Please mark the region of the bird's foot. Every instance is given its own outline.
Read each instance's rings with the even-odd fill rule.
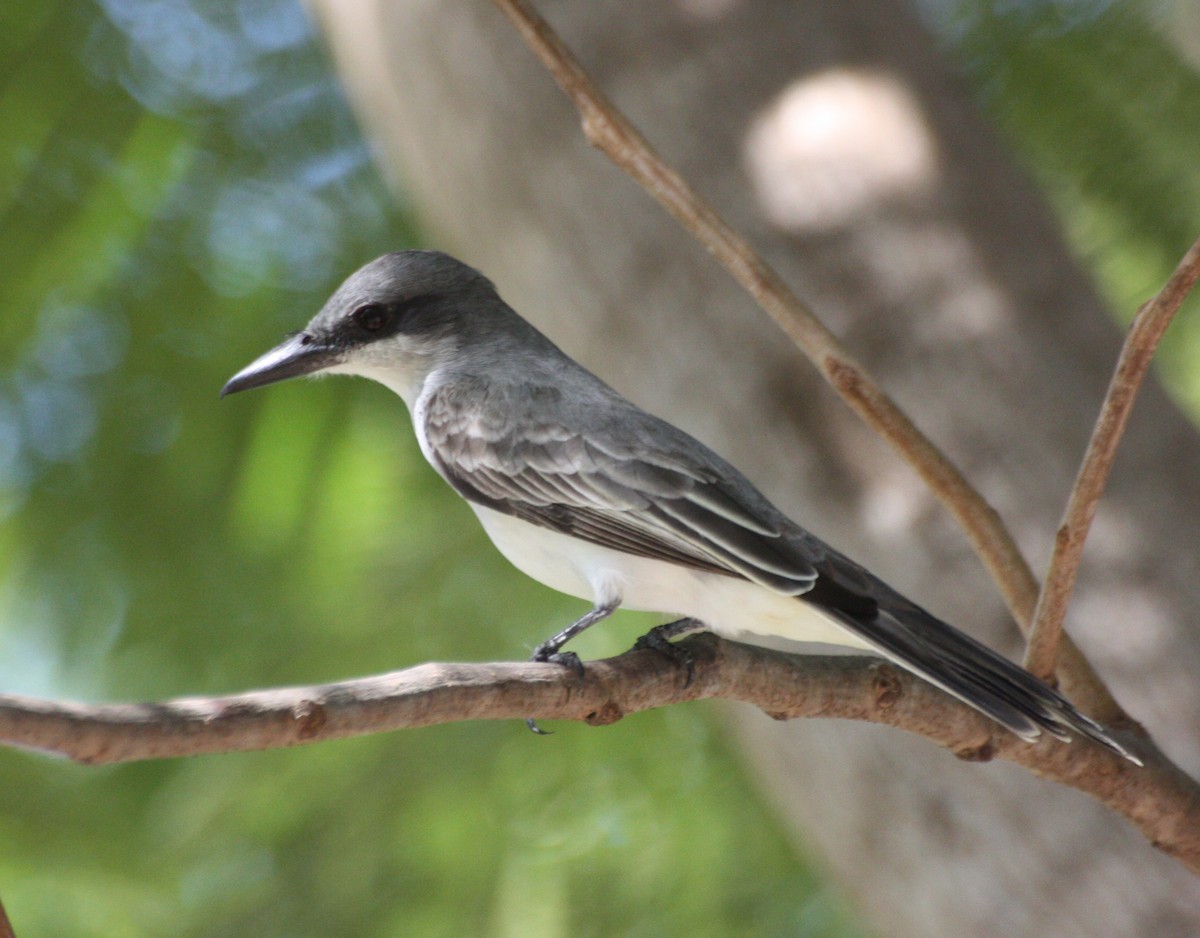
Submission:
[[[557,664],[568,668],[581,678],[585,675],[585,667],[578,655],[572,651],[559,651],[557,646],[548,641],[536,648],[530,660],[534,662]],[[541,728],[534,718],[526,718],[525,723],[529,730],[538,735],[552,735],[552,731],[547,731]]]
[[[704,630],[704,626],[695,619],[683,618],[653,628],[635,642],[634,650],[648,649],[660,653],[685,670],[684,688],[689,687],[694,679],[695,665],[695,658],[691,650],[672,641],[681,636]]]
[[[530,660],[534,662],[550,663],[564,666],[572,670],[581,678],[585,672],[584,666],[578,655],[572,651],[559,651],[557,646],[545,643],[536,648]]]
[[[564,629],[536,647],[531,657],[532,661],[558,664],[572,669],[580,679],[584,676],[584,664],[574,652],[564,652],[560,650],[563,645],[592,625],[610,616],[619,605],[619,596],[597,604],[593,609]],[[529,718],[525,721],[530,730],[540,735],[550,735],[537,725],[533,718]]]

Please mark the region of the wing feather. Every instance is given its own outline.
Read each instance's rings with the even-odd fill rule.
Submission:
[[[566,532],[609,548],[748,579],[781,593],[796,595],[810,590],[817,576],[806,542],[785,536],[778,516],[764,499],[755,504],[735,495],[725,475],[702,463],[653,444],[655,427],[622,427],[623,432],[571,432],[561,425],[524,422],[521,434],[512,433],[512,413],[497,411],[489,421],[459,406],[440,406],[435,396],[423,409],[425,441],[438,469],[464,497],[538,525]],[[637,419],[653,419],[635,410]]]
[[[777,536],[767,536],[715,513],[698,503],[687,498],[662,499],[655,504],[658,510],[678,525],[677,530],[686,531],[694,538],[703,538],[703,545],[713,545],[738,558],[753,569],[776,574],[789,579],[812,579],[816,575],[810,563],[796,558],[794,550],[789,552],[789,544]]]

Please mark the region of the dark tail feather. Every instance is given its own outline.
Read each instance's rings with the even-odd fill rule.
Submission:
[[[1061,740],[1070,740],[1072,732],[1088,738],[1141,767],[1142,761],[1111,737],[1102,726],[1077,710],[1066,698],[1041,682],[1030,673],[985,646],[920,609],[915,607],[892,611],[881,609],[868,621],[832,610],[849,630],[877,649],[880,653],[975,708],[1027,741],[1035,741],[1043,731]]]

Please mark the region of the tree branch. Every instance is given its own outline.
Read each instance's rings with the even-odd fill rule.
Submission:
[[[631,176],[692,234],[734,277],[785,332],[854,411],[901,454],[955,518],[991,576],[1023,633],[1028,635],[1039,594],[1037,579],[995,509],[975,490],[949,458],[929,440],[744,238],[730,227],[647,142],[643,136],[603,94],[549,24],[524,0],[494,0],[578,109],[587,140]],[[1061,669],[1064,690],[1105,722],[1129,721],[1077,647],[1067,637],[1062,642]]]
[[[706,633],[681,642],[696,657],[693,681],[685,687],[680,669],[653,651],[632,651],[618,657],[589,663],[582,679],[561,666],[531,663],[425,664],[407,670],[345,682],[139,704],[84,705],[0,695],[0,740],[93,764],[287,747],[366,734],[465,720],[570,719],[603,726],[631,713],[687,701],[720,697],[754,705],[775,718],[832,717],[881,723],[918,733],[967,759],[982,761],[997,757],[1023,765],[1040,776],[1087,793],[1131,820],[1153,844],[1200,873],[1200,790],[1145,739],[1131,742],[1147,765],[1142,770],[1103,748],[1080,739],[1069,745],[1048,738],[1034,746],[1006,733],[993,737],[994,726],[979,714],[925,682],[878,659],[846,656],[797,656],[725,641]]]
[[[1178,310],[1200,276],[1200,239],[1195,241],[1160,292],[1140,308],[1128,332],[1056,537],[1053,552],[1036,610],[1025,656],[1025,667],[1043,679],[1053,678],[1062,640],[1062,628],[1087,536],[1132,408],[1158,346]]]

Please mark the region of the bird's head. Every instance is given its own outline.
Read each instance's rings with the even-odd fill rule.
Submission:
[[[432,251],[404,251],[381,256],[350,276],[302,331],[293,334],[234,375],[222,389],[222,396],[298,376],[334,373],[362,375],[387,385],[411,405],[427,374],[453,360],[464,343],[478,340],[489,332],[489,319],[515,317],[499,298],[492,283],[479,272],[445,254]]]

